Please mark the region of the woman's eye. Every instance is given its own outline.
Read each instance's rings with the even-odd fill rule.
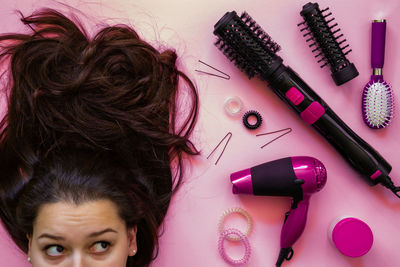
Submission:
[[[45,248],[45,251],[47,255],[54,257],[60,256],[64,254],[64,248],[62,246],[58,245],[50,245]]]
[[[102,253],[108,250],[110,246],[110,243],[106,241],[99,241],[101,242],[97,242],[92,245],[91,250],[92,253]]]

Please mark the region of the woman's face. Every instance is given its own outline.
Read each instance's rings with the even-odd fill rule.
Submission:
[[[118,214],[116,205],[112,202],[108,200],[95,200],[77,205],[65,202],[46,204],[41,207],[33,227],[33,233],[29,240],[29,250],[28,255],[31,259],[33,267],[62,266],[75,267],[87,267],[91,266],[102,267],[126,267],[127,258],[134,255],[137,249],[136,238],[136,227],[128,230],[124,222]]]

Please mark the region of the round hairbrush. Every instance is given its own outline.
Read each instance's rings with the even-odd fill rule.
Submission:
[[[364,88],[362,98],[362,113],[364,121],[370,128],[377,129],[386,127],[390,122],[393,116],[393,111],[394,105],[392,87],[383,79],[382,70],[384,63],[385,46],[386,24],[386,20],[374,20],[372,23],[371,56],[371,66],[373,70],[373,73],[369,81]]]
[[[354,64],[349,61],[345,56],[352,51],[351,50],[340,32],[340,28],[337,28],[338,24],[333,22],[335,18],[331,17],[332,13],[328,12],[329,8],[327,8],[320,10],[318,3],[308,3],[302,7],[300,14],[305,20],[297,26],[305,25],[300,31],[308,31],[303,36],[309,38],[305,41],[310,42],[309,47],[314,47],[313,52],[316,52],[315,58],[319,58],[318,63],[322,63],[321,68],[327,65],[330,65],[331,75],[336,85],[341,85],[358,76],[359,74]]]

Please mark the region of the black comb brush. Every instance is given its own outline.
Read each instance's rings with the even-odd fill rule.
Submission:
[[[216,44],[231,61],[251,78],[255,75],[268,82],[271,89],[307,123],[311,125],[334,146],[337,151],[372,185],[381,184],[388,188],[399,197],[400,186],[396,188],[388,175],[393,167],[376,151],[347,126],[313,90],[289,67],[284,65],[282,58],[275,53],[279,51],[279,47],[248,14],[244,12],[240,18],[234,10],[225,14],[214,26],[214,33],[218,38]]]
[[[335,18],[331,17],[332,13],[326,13],[330,8],[326,8],[321,11],[317,3],[308,3],[302,7],[300,14],[305,20],[297,26],[306,25],[300,31],[308,31],[302,36],[308,37],[307,42],[312,42],[309,46],[313,48],[312,52],[317,52],[316,58],[320,58],[317,63],[323,62],[321,68],[329,64],[331,71],[331,75],[336,85],[340,85],[358,76],[358,72],[355,66],[345,56],[352,51],[341,33],[340,32],[340,28],[337,28],[338,24],[333,22]]]

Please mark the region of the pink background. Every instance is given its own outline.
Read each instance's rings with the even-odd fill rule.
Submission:
[[[101,21],[113,24],[119,22],[130,23],[151,43],[174,47],[181,56],[181,66],[196,82],[200,97],[200,115],[193,139],[203,154],[192,159],[188,165],[185,183],[174,198],[165,222],[164,232],[160,240],[160,252],[152,266],[162,267],[177,266],[228,266],[217,253],[218,232],[217,227],[220,216],[226,209],[237,206],[246,209],[254,220],[254,228],[249,238],[252,248],[252,256],[247,266],[274,266],[279,250],[279,238],[284,216],[290,205],[290,198],[270,197],[238,196],[232,194],[229,179],[229,173],[283,157],[304,155],[316,157],[327,167],[328,181],[324,189],[312,197],[306,229],[300,239],[294,246],[295,254],[291,261],[285,262],[283,266],[349,266],[354,267],[399,266],[400,229],[400,200],[382,186],[369,187],[331,146],[292,112],[258,79],[248,80],[246,76],[235,68],[214,46],[213,26],[225,12],[235,10],[239,13],[245,10],[282,46],[281,56],[330,106],[349,126],[376,149],[393,167],[391,175],[396,184],[400,185],[400,116],[395,117],[390,127],[378,131],[370,130],[362,121],[360,106],[362,90],[370,75],[370,27],[372,19],[387,18],[386,60],[383,77],[392,84],[396,97],[400,83],[400,61],[399,0],[372,1],[354,0],[318,1],[322,8],[329,6],[353,51],[348,57],[356,66],[361,75],[340,87],[334,85],[328,68],[321,70],[296,25],[302,21],[299,13],[305,1],[284,0],[256,1],[233,0],[229,1],[147,0],[104,0],[99,1],[64,1],[68,4],[82,11],[90,19],[88,25],[93,29],[93,22]],[[371,228],[374,235],[374,243],[370,252],[361,258],[349,258],[342,255],[328,241],[328,226],[335,218],[345,215],[353,216],[364,220]],[[23,30],[14,11],[18,9],[27,15],[33,10],[45,6],[54,7],[65,10],[62,4],[44,0],[3,0],[0,9],[0,32]],[[262,114],[264,121],[258,131],[245,130],[239,118],[228,117],[223,110],[223,101],[230,96],[238,96],[243,100],[244,110],[255,109]],[[0,266],[28,266],[24,255],[19,252],[1,228],[0,241]],[[230,81],[195,73],[195,68],[208,69],[196,63],[200,59],[230,74]],[[205,158],[227,132],[232,132],[233,137],[218,165],[213,165],[220,150],[209,160]],[[259,147],[274,137],[255,137],[255,133],[273,131],[291,126],[293,132],[264,148]],[[241,246],[228,246],[228,252],[234,257],[243,253]],[[246,226],[241,220],[233,219],[226,223],[242,229]]]

